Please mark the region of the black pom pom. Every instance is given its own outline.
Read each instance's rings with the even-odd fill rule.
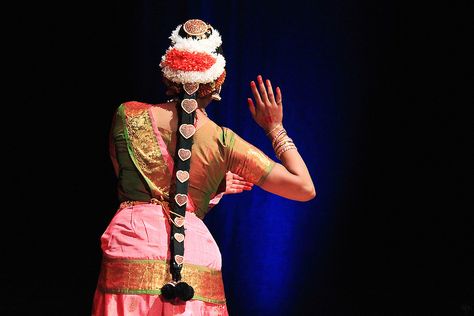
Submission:
[[[193,287],[189,285],[185,282],[180,282],[176,285],[175,289],[176,293],[176,297],[180,298],[182,301],[186,301],[192,299],[194,295],[194,291]]]
[[[161,293],[163,297],[167,300],[171,300],[175,298],[176,296],[176,288],[173,284],[169,283],[166,283],[161,289]]]

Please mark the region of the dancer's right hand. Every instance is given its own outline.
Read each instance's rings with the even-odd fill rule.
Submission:
[[[233,173],[229,170],[226,174],[226,181],[225,194],[233,194],[251,190],[254,184],[245,180],[244,178],[238,175]]]
[[[250,82],[250,86],[256,103],[250,98],[248,98],[248,106],[253,118],[259,126],[263,128],[266,133],[270,132],[279,125],[282,125],[283,114],[282,103],[282,95],[279,87],[276,88],[276,94],[274,94],[270,80],[265,80],[265,84],[261,74],[257,78],[257,84],[253,81]]]

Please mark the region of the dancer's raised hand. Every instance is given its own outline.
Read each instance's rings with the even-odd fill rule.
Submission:
[[[270,132],[276,127],[282,124],[283,115],[282,96],[280,88],[276,86],[275,93],[273,91],[272,85],[269,79],[264,80],[260,74],[257,78],[257,84],[253,81],[250,82],[250,86],[255,100],[255,102],[250,98],[248,98],[248,106],[253,118],[259,126],[263,128],[267,134]]]

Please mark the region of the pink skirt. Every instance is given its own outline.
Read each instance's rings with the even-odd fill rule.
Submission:
[[[221,254],[213,237],[203,222],[194,213],[186,212],[185,221],[184,260],[181,279],[193,286],[195,293],[193,299],[185,302],[180,301],[174,302],[165,301],[160,294],[160,288],[171,279],[169,268],[170,253],[169,248],[171,227],[167,216],[160,205],[152,204],[141,204],[120,209],[115,215],[101,238],[101,246],[103,253],[103,260],[98,285],[93,300],[92,316],[117,316],[124,315],[131,316],[206,315],[213,316],[228,315],[224,293],[221,270]]]

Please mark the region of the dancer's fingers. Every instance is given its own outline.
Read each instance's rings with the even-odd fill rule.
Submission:
[[[255,82],[253,81],[252,80],[250,84],[252,92],[256,101],[257,106],[256,109],[258,112],[258,108],[261,106],[264,106],[261,98],[259,93]]]
[[[253,186],[254,184],[250,182],[239,180],[233,180],[232,183],[235,184],[249,186]]]
[[[256,115],[256,109],[252,99],[250,98],[247,99],[248,106],[252,116],[255,117]]]
[[[282,104],[282,95],[281,91],[279,87],[277,87],[276,90],[276,99],[275,99],[278,106],[281,106]]]
[[[233,185],[231,189],[233,190],[237,189],[238,190],[248,190],[252,189],[252,187],[244,185]]]
[[[262,100],[265,105],[266,105],[270,102],[269,101],[263,80],[261,75],[260,74],[257,78],[259,90],[261,97]]]
[[[244,178],[237,174],[233,174],[233,178],[239,180],[246,180]]]
[[[270,103],[275,104],[274,92],[273,91],[271,83],[269,79],[267,79],[266,82],[267,92]]]

